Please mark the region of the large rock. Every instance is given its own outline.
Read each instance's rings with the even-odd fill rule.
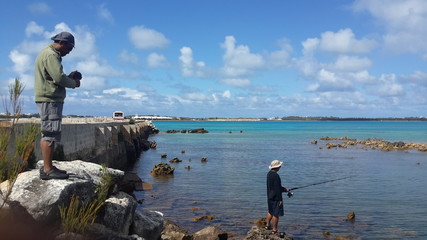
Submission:
[[[228,238],[228,234],[224,231],[215,226],[209,226],[193,234],[193,240],[227,240]]]
[[[140,211],[136,211],[131,228],[130,233],[135,234],[142,237],[146,240],[155,240],[160,239],[161,234],[163,229],[163,223],[164,219],[162,213],[155,211],[142,210]]]
[[[126,235],[129,234],[129,230],[133,220],[135,211],[137,204],[136,200],[129,195],[123,192],[119,192],[119,193],[109,198],[105,201],[104,207],[105,211],[104,215],[102,219],[102,224],[108,228],[112,230]]]
[[[64,162],[54,161],[54,165],[61,169],[65,170],[70,174],[70,178],[65,180],[41,180],[39,177],[39,170],[37,169],[21,173],[14,184],[10,195],[8,199],[9,202],[15,202],[10,206],[19,206],[24,208],[35,220],[43,222],[52,223],[59,222],[59,207],[68,205],[73,194],[77,195],[81,201],[91,201],[95,193],[96,184],[101,183],[102,169],[101,165],[75,160],[77,161]],[[106,170],[115,178],[119,178],[123,175],[123,171],[106,168]],[[0,186],[3,195],[7,190],[8,182],[3,182]],[[39,161],[38,166],[42,166],[42,161]]]
[[[192,240],[192,235],[188,233],[188,231],[180,227],[174,222],[170,220],[166,219],[165,218],[164,225],[164,226],[161,237],[162,240]]]

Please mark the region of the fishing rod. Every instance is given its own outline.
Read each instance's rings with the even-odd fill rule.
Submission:
[[[336,181],[342,180],[350,178],[354,177],[353,176],[350,176],[346,177],[335,179],[319,182],[306,185],[296,187],[292,188],[289,189],[287,195],[290,199],[293,195],[293,193],[291,191],[298,189],[304,188],[317,185],[323,184]]]

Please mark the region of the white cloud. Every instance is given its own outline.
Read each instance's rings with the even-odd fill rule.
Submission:
[[[17,50],[12,50],[9,55],[10,60],[14,63],[13,70],[19,74],[21,74],[25,73],[33,68],[33,64],[32,62],[33,60],[30,55],[21,53]]]
[[[271,68],[280,67],[285,67],[290,65],[291,63],[291,53],[293,52],[293,48],[292,47],[287,39],[283,39],[279,41],[280,49],[280,50],[272,52],[268,55],[268,60],[267,67],[273,67]]]
[[[141,92],[138,91],[134,89],[124,88],[111,88],[113,89],[108,89],[101,91],[105,94],[116,95],[120,97],[135,100],[148,100],[148,99],[145,93]]]
[[[44,32],[44,28],[36,23],[37,22],[32,21],[31,22],[27,24],[25,31],[26,35],[26,37],[29,37],[34,34],[36,35],[40,35]]]
[[[379,95],[382,96],[398,96],[404,94],[404,90],[403,86],[397,83],[397,76],[394,74],[382,74],[378,80],[379,86],[378,88],[373,90]]]
[[[427,24],[427,1],[423,0],[378,0],[374,1],[368,0],[358,0],[353,5],[353,9],[356,11],[367,11],[384,27],[385,33],[383,38],[385,47],[387,51],[391,51],[395,53],[404,53],[408,52],[421,55],[423,58],[427,53],[427,41],[424,40],[427,33],[427,28],[425,27]]]
[[[101,76],[110,78],[113,77],[121,76],[124,74],[123,73],[115,69],[111,66],[101,60],[98,59],[94,57],[93,57],[86,60],[78,62],[76,66],[78,70],[84,74],[91,75]]]
[[[197,62],[194,62],[193,59],[192,53],[192,49],[189,47],[184,46],[180,49],[181,55],[179,58],[179,60],[181,64],[181,72],[183,76],[190,77],[190,76],[205,77],[207,74],[207,70],[205,66],[205,63],[201,61]]]
[[[52,11],[50,6],[44,2],[35,2],[37,3],[33,3],[28,6],[28,10],[32,13],[34,14],[43,15],[50,14],[51,12]]]
[[[227,79],[222,79],[221,82],[222,83],[226,85],[231,86],[242,88],[245,88],[250,86],[251,85],[251,81],[249,79],[239,78],[225,78]]]
[[[166,47],[169,43],[170,42],[163,34],[152,29],[147,28],[144,26],[135,26],[131,28],[130,29],[128,33],[131,42],[137,49],[144,50],[156,48],[162,48]]]
[[[251,53],[249,47],[242,45],[236,46],[236,39],[232,36],[227,36],[223,44],[220,46],[225,49],[225,53],[223,56],[224,65],[223,70],[223,74],[228,77],[239,77],[252,74],[252,69],[260,68],[264,66],[264,58],[260,55]]]
[[[203,101],[207,100],[207,96],[202,93],[198,92],[192,92],[194,93],[189,93],[185,94],[185,96],[186,100],[195,101]]]
[[[122,63],[124,64],[128,64],[137,65],[139,63],[139,59],[138,57],[135,53],[131,53],[126,50],[122,50],[119,54],[118,56],[118,60]]]
[[[332,68],[338,71],[357,71],[364,70],[372,66],[372,62],[367,58],[363,57],[364,58],[352,56],[340,55],[332,66]]]
[[[371,76],[367,70],[362,70],[364,71],[352,72],[348,74],[351,79],[354,79],[354,81],[362,83],[374,83],[376,79],[375,78],[374,76]]]
[[[230,90],[226,90],[222,93],[222,97],[229,99],[231,99],[232,95],[231,96],[231,91]]]
[[[375,45],[375,41],[366,39],[357,40],[352,30],[347,28],[348,29],[342,29],[335,33],[330,31],[325,32],[321,34],[321,38],[318,46],[320,50],[325,51],[347,54],[348,53],[358,54],[362,54],[367,53],[371,51]]]
[[[91,90],[96,90],[103,89],[105,86],[106,88],[106,81],[104,77],[99,76],[87,75],[89,76],[83,75],[83,79],[81,80],[81,84],[80,89]]]
[[[333,72],[328,71],[324,69],[322,69],[317,73],[317,78],[318,82],[309,86],[307,91],[319,91],[323,92],[336,91],[345,91],[352,90],[352,83],[347,79],[343,78],[337,74]]]
[[[167,60],[165,56],[160,54],[154,53],[150,53],[147,57],[147,66],[150,68],[154,68],[167,66]]]
[[[98,17],[102,20],[107,22],[111,24],[114,24],[114,18],[111,13],[107,8],[105,3],[102,3],[97,9]]]
[[[304,57],[305,56],[310,56],[314,54],[318,48],[320,41],[319,39],[315,38],[308,38],[308,39],[302,42],[303,50]]]

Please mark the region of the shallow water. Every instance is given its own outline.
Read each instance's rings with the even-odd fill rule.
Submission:
[[[228,232],[233,232],[238,239],[243,237],[253,224],[249,222],[265,216],[266,212],[265,180],[269,163],[276,158],[285,162],[284,166],[279,172],[284,186],[290,188],[345,177],[351,178],[300,189],[294,191],[294,197],[289,199],[285,196],[285,216],[280,218],[279,227],[290,235],[297,239],[324,239],[322,233],[328,231],[333,236],[350,236],[356,239],[427,239],[427,189],[424,184],[427,180],[427,153],[415,151],[406,152],[398,151],[386,152],[353,148],[341,149],[319,149],[327,143],[321,140],[316,146],[310,142],[323,136],[338,137],[346,136],[360,140],[368,138],[380,138],[390,141],[419,142],[427,143],[427,122],[153,122],[161,131],[199,128],[203,127],[210,132],[206,134],[170,134],[162,133],[153,136],[148,140],[157,142],[157,149],[144,152],[134,169],[144,181],[153,183],[153,191],[137,192],[137,197],[145,199],[142,207],[162,211],[166,216],[192,232],[197,231],[208,225],[216,224]],[[176,168],[174,176],[167,178],[154,178],[148,174],[153,166],[161,162],[160,154],[168,154],[165,163],[176,156],[184,162],[170,165]],[[193,218],[211,214],[216,217],[211,221],[192,222]],[[344,221],[349,211],[355,211],[357,220],[353,223]],[[200,161],[201,157],[208,157],[208,162],[204,163]],[[190,171],[184,168],[190,166]]]

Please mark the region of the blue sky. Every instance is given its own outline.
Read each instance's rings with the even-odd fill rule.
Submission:
[[[280,0],[264,1],[230,0],[202,1],[198,0],[168,1],[88,1],[78,0],[69,2],[44,1],[7,1],[1,3],[0,12],[0,93],[3,97],[7,92],[7,87],[17,76],[27,85],[23,95],[25,113],[36,113],[33,92],[34,61],[38,52],[51,42],[50,37],[61,31],[71,31],[76,38],[76,48],[63,59],[64,72],[78,70],[83,73],[82,88],[68,90],[63,114],[110,116],[113,111],[120,110],[128,114],[194,117],[272,117],[295,116],[380,117],[427,117],[427,0]]]

